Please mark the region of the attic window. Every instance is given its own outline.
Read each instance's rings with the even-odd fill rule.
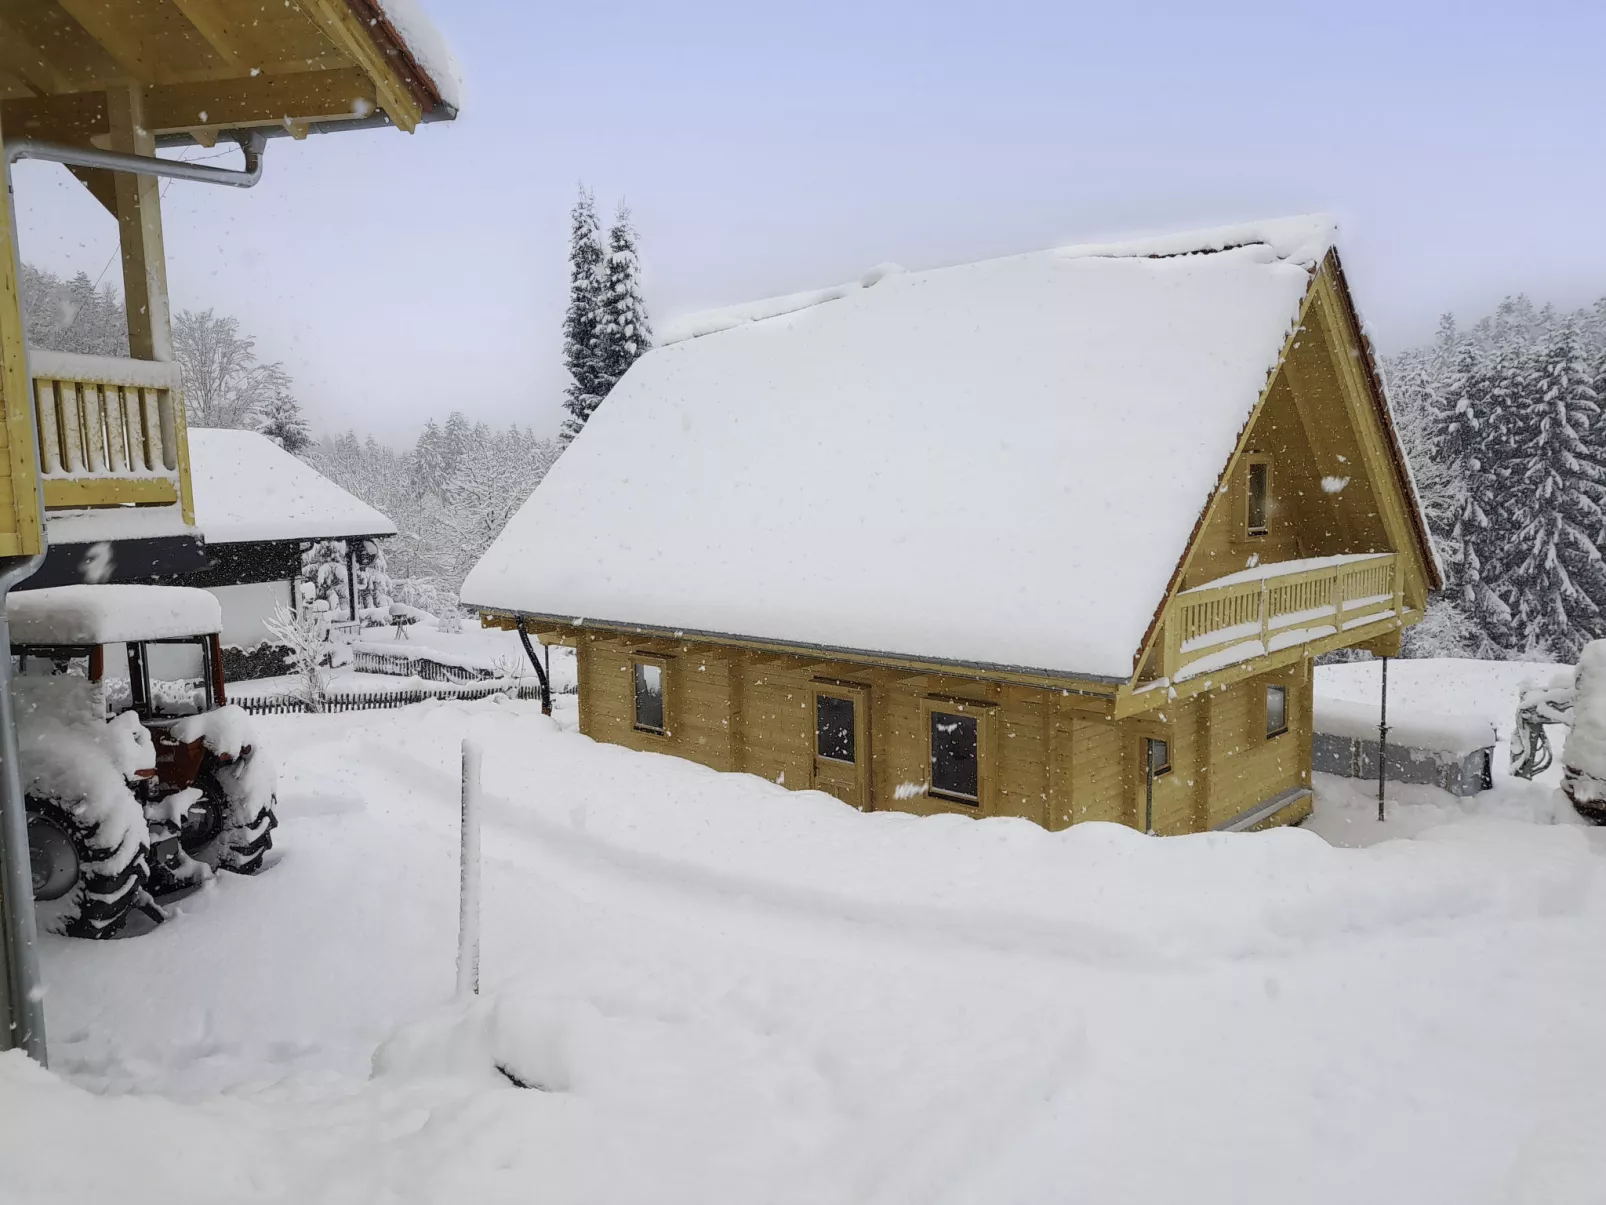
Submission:
[[[1258,536],[1268,534],[1269,464],[1263,460],[1251,462],[1248,466],[1246,497],[1246,527],[1248,536]]]

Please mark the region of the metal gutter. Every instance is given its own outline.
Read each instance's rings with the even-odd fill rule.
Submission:
[[[387,115],[381,111],[366,117],[334,120],[310,121],[306,124],[306,134],[329,134],[396,127]],[[237,141],[248,135],[256,135],[263,139],[295,137],[294,131],[282,124],[273,125],[226,127],[219,130],[219,138],[229,138]],[[169,132],[155,135],[155,145],[159,148],[167,149],[200,145],[189,132]],[[420,125],[454,120],[458,111],[443,102],[420,117]]]

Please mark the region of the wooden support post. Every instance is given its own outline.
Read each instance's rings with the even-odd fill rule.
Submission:
[[[24,336],[9,187],[9,174],[0,168],[0,241],[0,419],[4,423],[5,447],[0,453],[0,475],[5,478],[0,490],[0,556],[33,555],[43,549],[43,535],[38,516],[38,481],[33,414],[35,401],[25,361]]]
[[[171,363],[173,351],[163,236],[160,212],[160,182],[159,178],[116,171],[114,181],[131,357]],[[144,125],[144,96],[139,85],[111,87],[106,90],[111,150],[155,157],[154,137]]]

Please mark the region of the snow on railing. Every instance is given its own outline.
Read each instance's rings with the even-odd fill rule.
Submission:
[[[48,479],[156,477],[175,480],[179,472],[181,427],[176,412],[176,367],[170,364],[29,349],[29,362],[32,373],[42,474]]]
[[[1396,554],[1380,553],[1315,558],[1262,565],[1180,592],[1170,608],[1165,627],[1163,677],[1176,682],[1296,645],[1305,644],[1396,616],[1401,610]]]

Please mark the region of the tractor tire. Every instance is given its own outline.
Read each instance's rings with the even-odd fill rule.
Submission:
[[[224,870],[243,875],[254,875],[262,869],[265,857],[272,847],[272,831],[277,825],[275,795],[248,822],[240,823],[234,815],[235,809],[216,774],[209,767],[196,782],[204,794],[188,811],[181,833],[181,844],[190,857],[215,871]]]
[[[148,850],[144,841],[124,865],[114,870],[120,845],[107,840],[103,825],[85,824],[57,802],[29,797],[26,806],[37,923],[41,931],[88,939],[106,939],[118,935],[130,913],[144,901],[148,870]]]

